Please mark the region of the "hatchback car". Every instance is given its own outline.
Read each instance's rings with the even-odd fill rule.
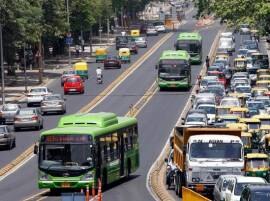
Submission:
[[[225,193],[225,200],[228,201],[240,201],[240,197],[243,190],[246,185],[261,184],[266,184],[267,182],[263,178],[259,177],[253,177],[241,176],[237,176],[231,180],[228,186]]]
[[[227,187],[229,183],[236,175],[220,175],[214,187],[213,194],[213,200],[216,201],[224,201],[225,199],[225,192]]]
[[[20,107],[18,104],[7,104],[3,105],[0,111],[0,119],[3,124],[12,124],[14,122],[14,118],[17,112],[19,111]]]
[[[158,32],[155,27],[156,26],[150,25],[147,26],[146,35],[149,36],[153,35],[157,36],[158,34]]]
[[[44,114],[51,112],[61,112],[59,113],[64,114],[66,111],[66,105],[65,100],[62,96],[61,94],[54,94],[50,95],[46,95],[41,103],[41,112]]]
[[[154,22],[153,24],[156,29],[158,32],[162,32],[165,33],[166,31],[166,30],[165,26],[163,22]]]
[[[33,105],[36,104],[40,104],[43,99],[44,96],[47,95],[51,94],[51,91],[46,87],[35,87],[31,89],[30,89],[29,93],[27,95],[27,105],[28,107]]]
[[[241,194],[240,201],[266,201],[270,200],[270,184],[259,184],[255,185],[249,185],[244,188]]]
[[[64,84],[64,94],[73,93],[75,92],[83,94],[84,92],[84,83],[80,76],[73,76],[68,78],[67,78],[66,82]]]
[[[17,131],[22,128],[34,128],[38,130],[42,129],[43,127],[43,118],[42,118],[40,110],[37,108],[23,108],[19,110],[15,117],[14,126],[14,130]]]
[[[137,37],[136,39],[135,37],[135,42],[138,47],[141,48],[147,48],[147,41],[145,37]]]
[[[15,136],[11,133],[10,132],[8,128],[9,127],[5,125],[1,125],[3,126],[0,126],[0,147],[8,147],[6,148],[11,149],[15,147],[16,147],[16,140]]]
[[[106,59],[104,61],[104,69],[111,68],[121,68],[121,60],[118,58],[120,57],[108,55]]]
[[[65,70],[67,71],[63,71],[63,73],[61,77],[61,86],[65,85],[64,84],[64,83],[68,77],[76,75],[76,72],[73,70]]]

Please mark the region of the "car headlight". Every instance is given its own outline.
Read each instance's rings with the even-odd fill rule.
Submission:
[[[40,172],[39,179],[40,180],[44,181],[45,180],[49,180],[48,174],[44,173],[45,172]]]
[[[87,180],[88,181],[93,179],[94,177],[92,172],[89,172],[87,173],[83,176],[81,180]]]

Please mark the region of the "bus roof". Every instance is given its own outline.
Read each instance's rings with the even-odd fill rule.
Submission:
[[[163,51],[161,55],[160,60],[167,59],[174,59],[189,60],[189,56],[190,57],[187,51],[183,50],[166,50],[164,51]]]
[[[136,118],[130,117],[118,117],[113,113],[109,113],[102,112],[98,113],[81,113],[69,115],[63,117],[59,120],[57,128],[45,131],[41,133],[41,136],[45,135],[60,134],[90,134],[94,136],[99,135],[110,132],[113,132],[114,130],[126,127],[131,126],[137,123],[137,122]]]
[[[177,40],[196,40],[201,41],[202,39],[202,35],[201,37],[200,33],[196,32],[183,32],[179,34],[177,38]]]

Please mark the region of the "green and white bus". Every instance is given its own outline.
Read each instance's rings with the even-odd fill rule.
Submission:
[[[197,32],[183,32],[179,34],[176,42],[175,45],[176,50],[186,50],[190,55],[190,62],[193,64],[200,64],[202,61],[202,36]]]
[[[178,51],[172,50],[164,50],[160,58],[158,64],[156,67],[158,70],[158,75],[157,82],[159,86],[160,90],[165,89],[173,88],[178,89],[189,89],[191,86],[191,78],[190,57],[187,51],[179,50]]]
[[[56,128],[46,131],[41,133],[38,147],[36,144],[34,151],[38,156],[38,167],[39,171],[38,175],[38,184],[39,188],[47,188],[53,191],[59,189],[68,188],[73,189],[91,188],[93,184],[96,186],[99,178],[105,186],[108,184],[127,176],[136,171],[139,166],[139,151],[138,136],[137,119],[130,117],[119,117],[112,113],[102,113],[85,113],[68,115],[61,118]]]

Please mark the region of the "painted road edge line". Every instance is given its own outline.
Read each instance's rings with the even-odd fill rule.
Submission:
[[[164,146],[161,153],[152,165],[147,174],[146,182],[146,186],[149,192],[155,200],[174,200],[174,199],[169,193],[164,185],[164,176],[163,174],[165,173],[164,156],[167,155],[170,147],[170,138],[173,134],[173,128],[170,133],[169,137]],[[196,82],[191,92],[186,104],[177,121],[176,124],[177,125],[181,122],[181,118],[185,115],[190,107],[191,97],[192,94],[194,94],[198,86],[198,80],[196,80]],[[221,32],[224,30],[224,26],[217,34],[213,43],[210,50],[209,55],[212,61],[211,62],[213,61],[217,46],[219,37]],[[200,72],[202,76],[206,73],[206,65],[205,62]]]

